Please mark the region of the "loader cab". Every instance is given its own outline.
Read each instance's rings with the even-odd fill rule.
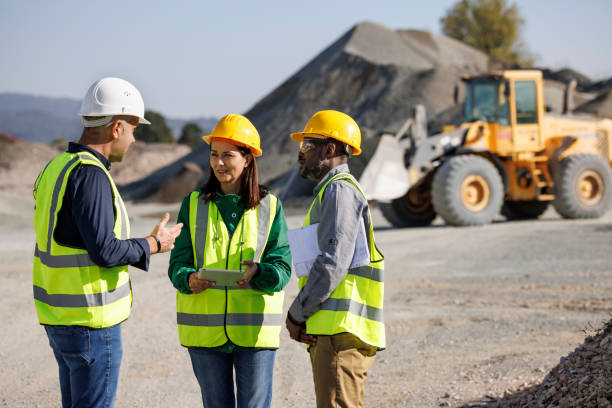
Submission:
[[[511,70],[463,78],[466,83],[465,118],[467,122],[483,121],[488,123],[493,137],[489,144],[494,152],[503,155],[508,155],[520,152],[535,152],[542,149],[541,136],[541,125],[544,112],[544,107],[541,72],[528,70]]]

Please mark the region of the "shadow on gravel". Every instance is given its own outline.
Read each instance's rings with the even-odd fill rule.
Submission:
[[[408,230],[431,229],[435,229],[458,228],[463,228],[465,227],[460,227],[444,224],[435,224],[433,225],[422,226],[404,227],[396,227],[391,225],[387,226],[375,226],[374,231],[398,230],[404,230],[408,231]],[[477,228],[481,226],[479,226],[472,228]],[[466,228],[471,228],[470,226]]]
[[[517,220],[493,220],[490,224],[474,226],[456,226],[444,224],[437,224],[424,226],[404,227],[396,227],[391,225],[374,227],[374,231],[383,231],[396,229],[399,230],[429,229],[434,228],[440,229],[447,228],[481,228],[490,225],[515,224],[526,223],[537,221],[539,223],[545,222],[546,223],[567,223],[571,228],[571,221],[581,221],[579,220],[571,220],[547,218],[532,220],[534,219]],[[602,232],[607,233],[612,232],[612,224],[601,224],[592,226],[592,230],[596,232]]]
[[[392,225],[386,226],[378,226],[374,227],[374,231],[397,230],[407,230],[430,229],[451,229],[474,228],[482,228],[488,225],[505,224],[508,222],[504,220],[494,220],[489,224],[484,225],[466,226],[457,226],[446,224],[433,224],[424,226],[402,227],[396,227]]]
[[[602,232],[607,233],[612,232],[612,224],[602,224],[604,225],[598,225],[593,227],[594,231],[598,232]]]

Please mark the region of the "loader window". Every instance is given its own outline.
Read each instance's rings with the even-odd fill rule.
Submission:
[[[516,106],[517,124],[533,124],[538,122],[537,112],[536,105],[537,107],[536,96],[536,88],[535,81],[516,81],[515,86]]]
[[[468,82],[466,90],[465,115],[467,121],[470,122],[481,120],[487,122],[497,122],[501,125],[505,126],[509,125],[509,110],[507,98],[507,83],[498,79],[486,78],[477,78]]]

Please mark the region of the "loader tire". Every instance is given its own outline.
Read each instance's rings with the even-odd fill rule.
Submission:
[[[609,164],[599,155],[579,153],[571,155],[562,160],[555,181],[555,198],[553,202],[554,209],[563,217],[571,219],[582,218],[598,218],[605,214],[609,207],[612,197],[612,171]]]
[[[523,220],[536,219],[546,211],[549,205],[549,201],[507,201],[502,205],[501,213],[505,216],[507,220]]]
[[[481,225],[490,223],[500,211],[503,200],[503,184],[500,174],[491,162],[482,157],[474,155],[461,155],[449,158],[437,171],[433,179],[432,190],[432,201],[434,209],[448,224],[459,226]]]
[[[435,218],[436,214],[431,203],[429,191],[429,186],[426,191],[419,194],[412,190],[402,197],[394,200],[390,203],[380,203],[379,206],[384,217],[394,226],[399,228],[425,226],[430,225]]]

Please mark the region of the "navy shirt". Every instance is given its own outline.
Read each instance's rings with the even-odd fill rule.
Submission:
[[[148,271],[150,253],[149,245],[145,238],[121,240],[116,238],[113,230],[116,216],[113,201],[112,187],[106,174],[99,167],[91,165],[81,165],[70,173],[54,233],[55,240],[61,245],[76,248],[86,249],[93,262],[102,267],[112,267],[122,265],[130,265]],[[67,153],[75,153],[84,151],[94,154],[106,168],[110,171],[110,163],[103,155],[87,146],[71,142],[68,147]]]

